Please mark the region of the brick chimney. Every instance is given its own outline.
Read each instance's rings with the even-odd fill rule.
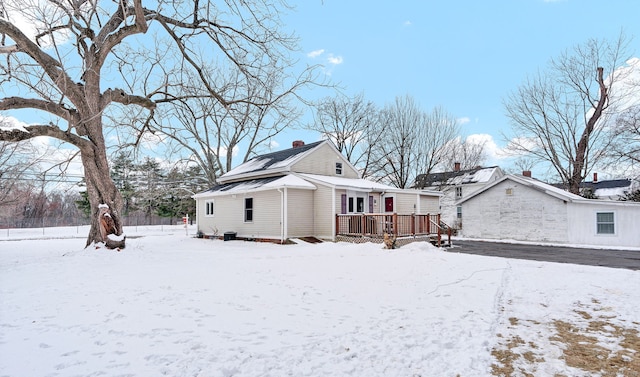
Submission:
[[[532,176],[532,172],[530,170],[526,170],[522,171],[522,173],[523,176],[531,178]]]
[[[593,174],[593,183],[597,183],[598,179],[597,173],[595,171]]]
[[[300,147],[305,145],[304,141],[300,140],[296,140],[292,142],[292,147],[295,148]]]
[[[461,163],[459,162],[455,162],[454,165],[454,171],[457,172],[461,170]]]

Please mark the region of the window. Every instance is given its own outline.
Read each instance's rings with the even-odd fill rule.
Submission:
[[[513,188],[507,188],[505,191],[506,195],[511,196],[513,195]]]
[[[357,197],[356,200],[357,212],[359,213],[363,213],[364,211],[364,198],[362,197]]]
[[[615,234],[614,212],[599,212],[596,214],[597,222],[597,234]]]
[[[462,198],[462,187],[455,187],[455,195],[456,199],[458,199]]]
[[[214,216],[214,200],[210,200],[205,202],[205,208],[206,206],[205,212],[205,216],[211,217]]]
[[[336,175],[342,175],[342,171],[343,167],[342,162],[336,162],[335,165],[335,169]]]
[[[349,197],[348,200],[348,211],[349,213],[353,213],[354,211],[354,202],[353,197]]]
[[[252,222],[253,220],[253,198],[245,198],[244,219],[245,222]]]
[[[460,219],[462,218],[462,208],[461,206],[457,206],[457,218]]]

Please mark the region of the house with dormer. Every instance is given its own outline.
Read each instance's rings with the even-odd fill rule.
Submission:
[[[457,205],[456,202],[470,195],[504,176],[504,172],[498,166],[484,167],[479,166],[469,169],[461,169],[461,163],[455,162],[453,170],[441,172],[417,175],[413,188],[424,189],[441,192],[443,196],[441,200],[441,215],[442,221],[454,228],[459,229],[462,227],[462,207]]]
[[[441,194],[429,190],[400,189],[361,178],[358,171],[335,147],[329,140],[306,144],[301,141],[294,142],[292,148],[258,156],[236,167],[220,177],[216,186],[195,195],[198,231],[203,234],[217,236],[231,232],[239,239],[273,240],[282,242],[291,238],[313,237],[324,240],[334,240],[342,233],[382,235],[383,230],[392,233],[398,230],[397,215],[409,215],[417,222],[417,214],[438,214]],[[415,233],[417,228],[410,224],[411,230]]]

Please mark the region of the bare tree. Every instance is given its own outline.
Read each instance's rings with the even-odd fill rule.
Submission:
[[[159,105],[184,98],[184,86],[205,87],[200,95],[214,98],[225,107],[247,102],[246,98],[225,98],[209,79],[218,66],[224,64],[235,67],[260,84],[269,80],[264,75],[275,64],[282,62],[289,66],[288,52],[295,48],[296,39],[280,32],[279,12],[289,7],[283,0],[251,0],[232,2],[158,0],[149,8],[144,7],[141,0],[110,1],[106,0],[89,1],[85,0],[37,2],[5,0],[0,18],[0,79],[3,96],[0,100],[0,110],[32,109],[49,116],[45,122],[18,129],[0,131],[0,140],[18,142],[38,136],[54,137],[78,148],[82,161],[93,218],[87,244],[106,241],[100,235],[97,217],[100,204],[109,205],[117,234],[123,233],[120,218],[123,200],[110,176],[107,155],[108,140],[105,136],[104,114],[109,112],[114,103],[145,115],[146,121],[125,125],[118,123],[113,127],[126,127],[140,139],[149,129],[150,122]],[[35,35],[29,35],[20,20],[35,26]],[[108,82],[116,88],[103,89]],[[197,81],[185,81],[197,76]]]
[[[232,169],[234,157],[239,154],[240,162],[245,162],[269,140],[284,130],[295,126],[301,113],[292,104],[299,88],[314,81],[311,69],[288,85],[283,68],[274,66],[266,79],[259,82],[248,77],[238,69],[229,68],[229,72],[221,72],[216,79],[220,95],[226,98],[241,98],[245,100],[226,107],[212,96],[203,95],[201,88],[184,88],[185,97],[173,102],[171,108],[164,121],[159,121],[151,126],[170,139],[181,155],[188,151],[187,159],[195,161],[204,171],[210,185],[215,184],[217,177]],[[245,152],[239,153],[240,148]],[[175,119],[179,120],[176,125]]]
[[[623,166],[625,172],[629,172],[633,174],[640,175],[640,105],[636,105],[628,109],[616,119],[616,123],[612,131],[613,135],[612,138],[613,142],[610,154],[614,164],[618,167]]]
[[[372,146],[376,160],[374,166],[380,180],[388,181],[393,185],[400,188],[406,188],[413,184],[417,175],[430,173],[437,165],[441,163],[447,154],[447,146],[457,136],[459,129],[456,119],[440,107],[435,107],[431,113],[422,111],[411,96],[396,97],[394,104],[387,105],[381,112],[378,132],[383,136],[379,143]]]
[[[379,120],[377,107],[373,103],[364,99],[364,95],[361,93],[352,97],[341,95],[334,97],[327,97],[319,101],[316,106],[314,123],[306,127],[311,130],[320,132],[324,137],[332,141],[340,152],[355,166],[359,169],[362,176],[367,177],[371,175],[372,147],[380,142],[382,137],[378,125]]]
[[[468,139],[462,140],[462,137],[457,137],[446,144],[444,151],[444,155],[440,163],[439,168],[444,171],[449,170],[458,162],[461,170],[471,169],[484,164],[486,157],[485,149],[486,141],[479,142],[475,142]]]
[[[507,114],[511,121],[514,137],[510,137],[508,148],[517,153],[528,155],[542,161],[550,163],[558,177],[570,192],[579,194],[579,185],[590,172],[593,166],[602,159],[611,140],[606,131],[606,124],[611,115],[615,112],[616,104],[612,102],[612,88],[622,78],[616,69],[626,60],[624,55],[627,42],[622,34],[617,41],[610,42],[592,39],[567,51],[551,61],[549,69],[530,78],[504,101]]]

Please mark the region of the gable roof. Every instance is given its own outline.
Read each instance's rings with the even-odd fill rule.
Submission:
[[[294,165],[314,152],[323,148],[328,148],[334,153],[336,157],[341,159],[344,167],[348,167],[359,176],[358,169],[345,157],[338,150],[330,140],[323,140],[316,142],[302,145],[280,151],[270,153],[257,156],[222,175],[217,179],[218,183],[224,183],[234,181],[252,179],[269,176],[281,175],[291,172]]]
[[[479,166],[474,168],[465,170],[442,172],[438,173],[422,174],[418,175],[415,180],[414,187],[429,187],[445,185],[448,186],[488,182],[491,177],[497,171],[501,171],[498,166],[484,167]]]
[[[458,201],[457,204],[460,204],[470,199],[475,197],[497,185],[507,180],[510,180],[549,195],[558,199],[572,202],[577,201],[583,201],[587,199],[564,190],[545,183],[533,178],[517,175],[508,174],[466,197]]]
[[[459,205],[479,195],[497,185],[507,180],[510,180],[546,194],[552,197],[569,202],[598,205],[636,206],[640,209],[640,203],[624,201],[593,199],[588,199],[578,195],[569,192],[562,189],[530,177],[508,174],[494,182],[473,193],[467,197],[455,202]]]
[[[605,180],[593,182],[584,182],[580,183],[580,188],[591,188],[595,190],[601,189],[620,188],[625,188],[630,187],[632,183],[630,179],[618,179],[614,180]]]

